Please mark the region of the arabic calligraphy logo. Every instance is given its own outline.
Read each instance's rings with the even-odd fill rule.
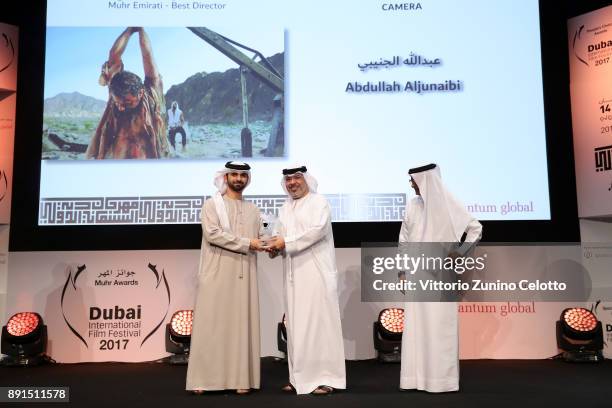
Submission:
[[[612,145],[606,146],[598,147],[594,149],[595,161],[596,172],[602,172],[612,170]]]
[[[15,51],[12,39],[6,34],[2,32],[3,43],[3,47],[8,50],[7,57],[8,55],[8,61],[0,61],[0,72],[2,72],[10,67],[13,63],[15,59]],[[4,56],[4,53],[0,54]]]
[[[60,305],[64,321],[70,330],[83,344],[87,348],[89,348],[88,343],[83,336],[74,326],[69,320],[67,316],[64,304],[69,292],[77,292],[77,280],[88,268],[84,264],[76,267],[76,270],[68,269],[69,272],[61,293]],[[155,290],[161,289],[165,297],[165,311],[163,316],[147,334],[140,343],[140,348],[160,328],[168,315],[171,298],[170,288],[165,274],[165,270],[162,270],[161,274],[157,271],[157,266],[150,263],[147,264],[148,270],[151,271],[155,281]]]
[[[157,280],[156,289],[159,288],[161,282],[163,281],[166,290],[167,296],[167,303],[165,313],[160,321],[147,336],[143,339],[141,343],[141,347],[161,326],[165,320],[168,314],[171,298],[170,290],[164,269],[160,277],[155,264],[154,266],[149,262],[148,267],[154,274]]]
[[[80,333],[71,325],[66,316],[64,308],[64,302],[66,293],[70,283],[73,288],[76,292],[76,280],[86,268],[86,264],[78,266],[76,271],[70,271],[68,275],[67,279],[62,290],[60,304],[62,313],[64,320],[68,327],[75,336],[88,348],[88,344]]]
[[[581,36],[582,32],[585,27],[583,24],[579,29],[575,32],[572,44],[572,47],[574,55],[578,60],[587,66],[589,66],[588,62],[587,62],[582,58],[578,55],[578,53],[576,49],[577,42],[581,40]]]
[[[0,202],[4,199],[8,191],[8,180],[5,171],[0,170]]]

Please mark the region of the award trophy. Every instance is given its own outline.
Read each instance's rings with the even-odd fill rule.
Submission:
[[[277,222],[277,218],[275,214],[267,213],[262,214],[262,225],[261,229],[262,231],[262,235],[261,239],[263,242],[264,249],[268,247],[272,238],[277,235],[276,226]]]

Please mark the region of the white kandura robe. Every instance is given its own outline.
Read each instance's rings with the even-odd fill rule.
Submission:
[[[280,210],[279,216],[280,234],[284,237],[286,246],[283,256],[285,299],[285,307],[287,320],[289,381],[295,388],[298,394],[310,393],[319,386],[324,385],[339,389],[346,389],[345,359],[337,289],[337,270],[329,204],[322,195],[310,192],[305,196],[296,200],[289,198]]]
[[[249,251],[250,239],[259,237],[261,222],[259,210],[252,203],[223,197],[231,232],[223,230],[215,206],[214,199],[208,199],[204,204],[201,215],[203,232],[201,261],[188,368],[186,390],[215,390],[260,388],[260,345],[258,283],[256,271],[256,253]]]
[[[444,392],[457,391],[459,387],[458,327],[457,302],[411,302],[405,304],[404,329],[402,339],[400,389],[416,389],[431,392]],[[402,224],[399,239],[400,243],[411,242],[440,242],[439,238],[435,241],[426,230],[433,226],[422,221],[426,219],[424,203],[421,196],[416,196],[408,203],[404,220]],[[464,254],[479,241],[483,227],[474,217],[467,222],[465,244],[460,247],[460,252]],[[457,242],[450,235],[443,242]],[[435,216],[431,218],[435,223]]]

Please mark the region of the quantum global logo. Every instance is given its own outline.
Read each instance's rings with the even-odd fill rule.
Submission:
[[[107,269],[103,272],[83,278],[88,272],[86,264],[68,268],[68,275],[61,291],[60,307],[64,321],[71,333],[87,348],[94,344],[94,348],[103,351],[128,349],[135,344],[140,348],[159,330],[168,315],[171,298],[170,288],[164,269],[160,274],[156,265],[148,263],[143,278],[135,279],[137,272],[121,268]],[[125,300],[129,303],[115,303],[114,299]],[[90,301],[104,303],[104,299],[108,300],[104,305],[87,302]],[[110,279],[99,279],[110,277],[111,274],[115,275]]]

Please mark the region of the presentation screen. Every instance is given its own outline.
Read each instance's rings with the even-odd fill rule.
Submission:
[[[265,212],[274,212],[283,204],[282,169],[305,165],[318,182],[318,192],[328,196],[334,222],[401,221],[407,201],[413,196],[407,173],[409,168],[436,162],[449,189],[480,220],[550,220],[543,98],[538,0],[486,0],[425,0],[420,2],[235,0],[219,1],[108,1],[50,0],[47,6],[47,22],[39,210],[38,225],[181,224],[198,223],[203,199],[215,193],[213,175],[231,159],[251,164],[251,182],[244,194]]]

